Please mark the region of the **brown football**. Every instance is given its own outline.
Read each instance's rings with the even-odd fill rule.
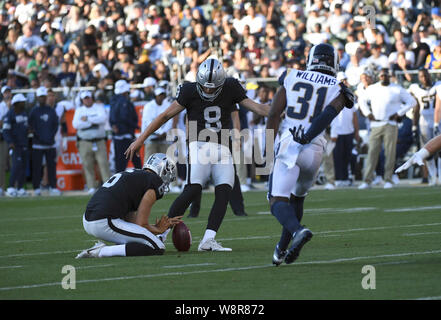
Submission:
[[[191,233],[188,227],[181,221],[180,223],[173,227],[172,240],[175,247],[178,251],[188,251],[190,248],[192,241]]]

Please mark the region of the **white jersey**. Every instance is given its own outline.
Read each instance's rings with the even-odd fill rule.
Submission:
[[[409,86],[408,90],[417,100],[420,107],[420,118],[419,122],[421,126],[426,126],[433,127],[435,100],[436,91],[434,86],[430,88],[422,88],[416,83]]]
[[[292,139],[292,135],[289,129],[296,127],[302,126],[306,132],[310,126],[313,119],[316,116],[333,100],[339,95],[340,89],[336,77],[313,71],[302,71],[294,69],[289,69],[279,78],[279,83],[285,87],[287,104],[285,110],[285,118],[282,126],[282,130],[276,151],[276,159],[280,160],[290,169],[296,164],[297,158],[303,147]],[[317,144],[323,149],[326,143],[322,133],[312,141],[312,144]]]
[[[283,74],[279,80],[280,84],[285,87],[287,104],[285,111],[286,116],[284,126],[285,130],[282,134],[282,139],[287,133],[291,134],[287,129],[300,126],[304,127],[306,132],[310,126],[313,117],[317,115],[333,100],[339,95],[340,87],[335,77],[314,71],[304,71],[293,69],[288,69],[285,77]]]

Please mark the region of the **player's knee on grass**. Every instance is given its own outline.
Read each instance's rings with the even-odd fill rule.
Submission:
[[[155,249],[145,244],[140,243],[136,242],[126,243],[126,256],[144,256],[159,255],[163,255],[165,251],[165,249]]]

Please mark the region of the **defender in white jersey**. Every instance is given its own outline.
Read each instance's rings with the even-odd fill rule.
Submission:
[[[338,69],[338,56],[334,48],[327,44],[320,44],[311,48],[307,63],[307,71],[288,69],[279,79],[280,86],[274,98],[266,128],[278,132],[281,112],[285,111],[284,130],[281,134],[276,150],[274,165],[269,184],[269,197],[272,214],[276,217],[283,227],[281,238],[273,254],[273,264],[280,265],[284,260],[287,264],[294,262],[298,256],[303,245],[311,239],[313,233],[299,224],[303,215],[303,203],[308,191],[313,185],[321,163],[326,143],[322,133],[344,106],[352,107],[354,103],[354,97],[348,88],[338,82],[335,76]],[[292,239],[292,245],[288,250],[288,245]]]
[[[427,69],[421,69],[418,73],[418,78],[420,85],[416,83],[409,85],[408,91],[414,96],[417,101],[417,106],[414,113],[414,125],[419,125],[420,139],[421,145],[425,145],[428,141],[434,137],[434,114],[435,106],[436,86],[433,86],[430,75]],[[430,157],[425,160],[430,185],[435,185],[437,177],[436,164],[433,157]]]

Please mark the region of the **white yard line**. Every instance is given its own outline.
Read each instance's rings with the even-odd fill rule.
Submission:
[[[163,277],[174,276],[182,276],[195,274],[214,273],[239,271],[268,268],[274,268],[273,264],[265,264],[263,265],[249,266],[226,268],[210,270],[200,270],[184,272],[176,272],[152,274],[145,274],[129,276],[113,277],[109,278],[93,279],[77,280],[75,284],[88,283],[96,283],[112,281],[128,280]],[[296,263],[288,267],[293,267],[301,265],[330,264],[371,259],[419,255],[440,254],[441,250],[433,250],[435,251],[411,252],[392,254],[388,254],[372,256],[363,256],[348,258],[340,258],[336,259],[302,262]],[[61,282],[53,282],[49,283],[43,283],[37,284],[6,287],[0,287],[0,291],[6,291],[22,289],[26,289],[55,286],[61,286]]]
[[[192,267],[205,266],[216,265],[216,263],[202,263],[200,264],[194,264],[176,265],[170,265],[162,266],[162,268],[179,268]]]
[[[419,211],[436,210],[441,209],[441,206],[424,206],[420,207],[404,208],[386,209],[385,208],[384,212],[408,212]]]
[[[14,269],[21,268],[24,266],[0,266],[0,269]]]
[[[3,242],[9,244],[15,243],[19,243],[34,242],[48,241],[50,239],[36,239],[34,240],[23,240],[7,241]]]
[[[437,234],[441,234],[441,232],[424,232],[420,233],[404,233],[403,236],[415,236],[424,235]]]

